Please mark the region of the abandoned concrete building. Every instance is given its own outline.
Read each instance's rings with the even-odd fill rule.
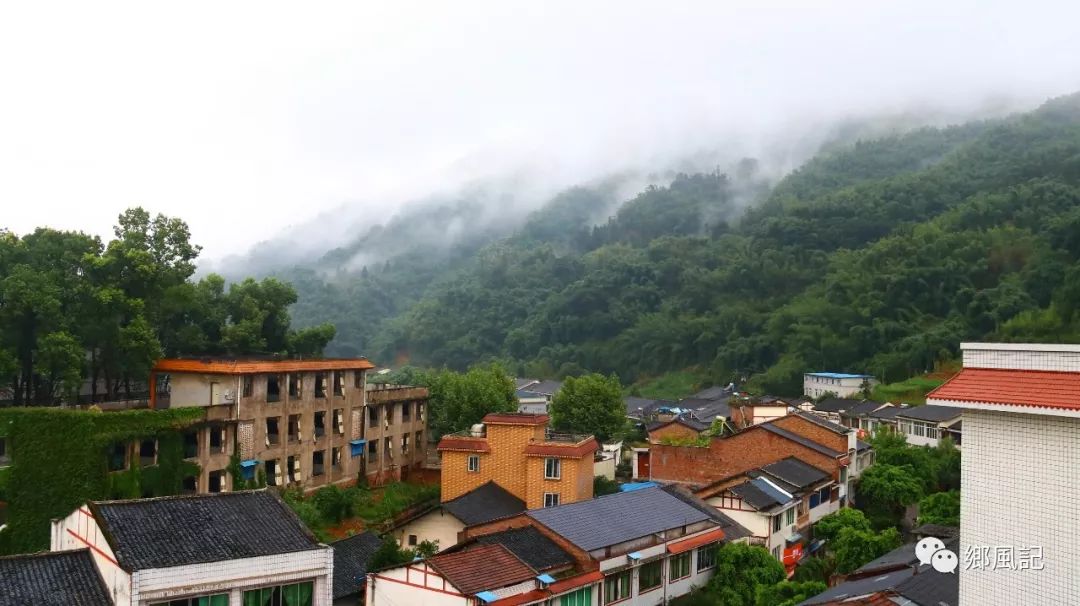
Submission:
[[[162,359],[154,366],[150,378],[151,408],[204,407],[206,420],[185,434],[185,456],[199,464],[199,476],[185,480],[184,492],[211,493],[228,491],[234,486],[228,469],[233,456],[239,457],[242,479],[264,481],[269,486],[299,486],[308,491],[327,485],[354,483],[362,476],[373,485],[400,478],[423,463],[426,452],[426,410],[428,393],[426,388],[366,385],[366,371],[374,367],[366,358],[327,360],[244,360]],[[131,457],[153,456],[153,443],[132,445]]]

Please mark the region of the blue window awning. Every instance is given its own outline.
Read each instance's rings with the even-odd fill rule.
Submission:
[[[494,601],[498,599],[498,596],[494,593],[490,591],[485,591],[477,594],[476,593],[476,597],[485,603],[489,603]]]
[[[254,479],[255,471],[260,461],[252,459],[250,460],[245,460],[240,462],[240,469],[243,479],[248,480]]]
[[[551,584],[557,581],[550,575],[545,573],[535,577],[539,582],[545,584]]]

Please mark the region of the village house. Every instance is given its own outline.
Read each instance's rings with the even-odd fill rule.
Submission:
[[[465,431],[443,436],[438,445],[441,458],[441,498],[443,502],[450,501],[491,481],[524,502],[528,508],[550,507],[592,498],[595,452],[601,447],[593,436],[553,432],[547,426],[548,416],[517,413],[493,413],[485,416],[482,422]]]
[[[960,606],[991,604],[1080,604],[1080,560],[1075,533],[1080,492],[1077,447],[1080,442],[1080,345],[1001,343],[962,343],[963,368],[957,375],[927,395],[927,404],[960,408],[963,412],[964,451],[961,468],[963,489],[961,495],[959,593]],[[1009,551],[1008,565],[996,565],[1001,551]],[[995,559],[993,566],[980,556],[988,549]]]
[[[831,499],[836,483],[829,473],[792,457],[724,479],[697,490],[695,494],[752,532],[749,543],[764,547],[792,573],[805,552],[809,535],[809,526],[823,517],[840,509],[839,501]]]
[[[871,435],[876,427],[876,423],[875,418],[870,415],[875,412],[884,408],[892,407],[892,404],[868,400],[864,400],[852,405],[839,413],[841,425],[857,430],[860,437],[865,437]]]
[[[714,548],[725,541],[746,541],[747,530],[692,495],[674,489],[653,487],[560,506],[535,510],[468,529],[463,544],[426,560],[369,574],[368,603],[372,606],[411,604],[484,604],[494,606],[557,604],[575,606],[597,606],[616,602],[648,606],[660,604],[706,582],[714,569]]]
[[[942,438],[949,437],[958,448],[962,446],[962,409],[949,406],[924,405],[904,408],[896,414],[897,431],[904,436],[909,444],[917,446],[928,446],[935,447],[939,445]]]
[[[446,549],[458,543],[461,533],[468,527],[515,515],[526,510],[525,502],[507,491],[492,480],[477,488],[455,498],[437,505],[403,521],[391,531],[402,547],[412,548],[426,541],[436,543],[440,549]]]
[[[261,490],[212,495],[195,495],[124,501],[89,502],[63,519],[53,521],[50,544],[53,553],[89,548],[93,562],[110,599],[117,606],[239,606],[253,603],[274,606],[330,606],[333,563],[332,548],[319,543],[289,507],[272,491]]]
[[[844,413],[861,402],[862,400],[846,398],[826,398],[812,405],[811,410],[807,411],[835,423],[840,424]]]
[[[854,396],[867,391],[878,384],[876,380],[872,375],[829,372],[814,372],[804,374],[803,394],[816,399],[828,394],[843,398]]]

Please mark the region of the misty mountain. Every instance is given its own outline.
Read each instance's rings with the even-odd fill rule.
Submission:
[[[618,373],[626,382],[687,367],[715,381],[750,375],[764,390],[793,391],[806,368],[871,372],[888,381],[906,377],[952,355],[961,340],[1080,340],[1076,302],[1080,288],[1080,95],[1056,99],[1027,114],[945,128],[928,128],[832,149],[814,158],[770,189],[761,182],[761,202],[744,212],[736,203],[742,187],[737,170],[677,175],[668,185],[651,185],[620,206],[606,222],[591,226],[571,209],[589,208],[589,190],[571,191],[536,214],[516,234],[488,244],[425,287],[419,301],[391,314],[369,335],[363,351],[378,360],[461,367],[486,359],[502,359],[519,373],[548,376],[571,374],[586,369]],[[401,280],[415,268],[389,266],[373,280]],[[753,162],[746,162],[743,175],[753,175]]]

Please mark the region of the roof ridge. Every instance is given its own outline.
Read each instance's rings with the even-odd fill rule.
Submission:
[[[223,497],[227,496],[253,494],[258,493],[273,493],[269,489],[265,488],[239,490],[215,493],[204,493],[182,494],[130,499],[100,500],[93,500],[88,502],[97,505],[107,505],[112,506],[116,505],[139,504],[151,502],[174,501],[204,498]]]
[[[43,551],[28,553],[12,554],[0,555],[0,560],[9,560],[33,558],[41,558],[57,556],[67,556],[79,554],[84,552],[89,553],[90,551],[89,546],[84,548],[70,549],[55,551]]]

